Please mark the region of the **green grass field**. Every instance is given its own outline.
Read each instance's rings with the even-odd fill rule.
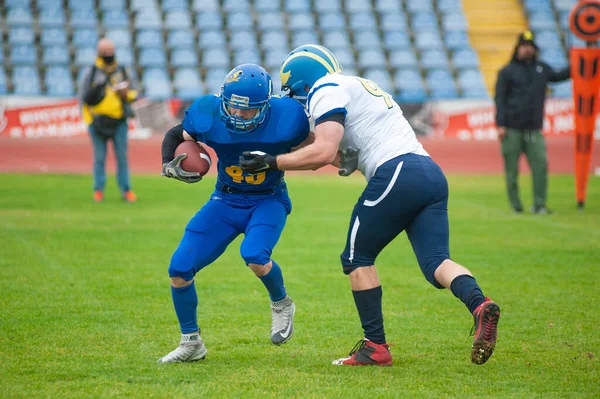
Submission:
[[[157,365],[155,360],[176,347],[180,334],[171,302],[167,266],[186,223],[211,194],[214,179],[193,186],[158,177],[138,176],[133,179],[140,200],[134,205],[120,201],[112,177],[104,204],[91,203],[91,176],[0,175],[0,397],[22,398],[35,397],[162,397],[361,398],[394,397],[600,397],[600,178],[590,178],[587,212],[575,212],[572,176],[551,177],[549,206],[557,212],[552,217],[510,214],[501,176],[450,176],[451,247],[453,259],[471,269],[485,292],[502,306],[497,351],[487,364],[475,367],[470,361],[472,319],[465,307],[450,292],[433,289],[423,278],[404,233],[382,253],[377,263],[384,290],[384,311],[388,341],[393,344],[394,366],[387,368],[340,368],[330,365],[332,359],[347,355],[362,333],[347,280],[339,265],[351,209],[365,183],[361,176],[344,179],[307,174],[288,177],[294,208],[274,255],[284,272],[287,288],[297,305],[294,339],[278,348],[269,341],[270,313],[267,291],[240,259],[238,238],[221,258],[198,274],[199,320],[209,353],[205,361],[189,364]],[[521,183],[525,205],[530,203],[529,179],[524,177]]]

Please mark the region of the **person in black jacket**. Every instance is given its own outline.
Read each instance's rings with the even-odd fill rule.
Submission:
[[[571,75],[568,67],[557,72],[537,58],[538,48],[530,31],[520,34],[511,62],[499,71],[496,87],[495,101],[496,105],[496,122],[505,165],[506,182],[510,205],[516,213],[522,213],[523,209],[518,190],[518,164],[521,153],[525,153],[532,172],[534,194],[532,212],[536,214],[548,214],[552,212],[546,207],[547,187],[547,158],[545,142],[542,132],[547,83],[567,80]]]

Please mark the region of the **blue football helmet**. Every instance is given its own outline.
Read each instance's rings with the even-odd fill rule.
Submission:
[[[317,80],[326,75],[341,72],[342,68],[340,64],[332,52],[323,46],[311,44],[307,44],[299,47],[290,52],[283,62],[280,70],[280,74],[282,85],[282,91],[289,91],[288,96],[300,101],[302,104],[306,103],[307,93]]]
[[[266,118],[270,107],[269,101],[272,94],[272,81],[270,76],[266,70],[259,65],[251,64],[243,64],[236,67],[231,71],[226,76],[222,86],[220,95],[221,101],[221,118],[224,122],[228,130],[233,133],[249,133],[256,129]],[[252,119],[246,120],[229,112],[229,107],[240,109],[256,109],[256,114]]]

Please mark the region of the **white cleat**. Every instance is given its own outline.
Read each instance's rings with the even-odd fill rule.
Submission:
[[[180,345],[174,350],[157,361],[159,363],[172,363],[191,362],[201,360],[206,357],[207,351],[203,341],[198,332],[190,334],[182,334]]]
[[[280,345],[288,341],[291,337],[293,333],[293,320],[295,312],[295,305],[290,297],[287,296],[283,299],[276,302],[271,302],[272,315],[271,338],[272,343],[276,345]]]

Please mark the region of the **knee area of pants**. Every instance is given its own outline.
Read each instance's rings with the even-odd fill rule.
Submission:
[[[187,271],[179,270],[171,265],[168,270],[168,273],[170,278],[177,277],[181,278],[187,281],[191,280],[195,277],[193,271],[189,270]]]
[[[420,264],[421,269],[427,281],[436,288],[441,289],[445,288],[435,279],[435,272],[437,269],[445,259],[449,259],[446,257],[443,259],[437,259],[426,264]]]
[[[250,249],[242,248],[240,252],[241,256],[246,264],[256,264],[263,265],[267,264],[270,260],[269,254],[265,251],[258,251]]]

